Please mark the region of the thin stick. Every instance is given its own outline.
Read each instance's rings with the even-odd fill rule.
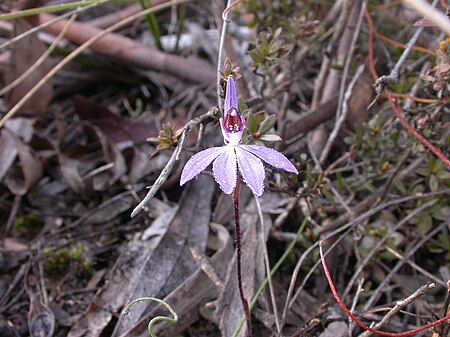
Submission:
[[[262,210],[260,204],[259,199],[255,194],[254,196],[257,207],[261,225],[261,233],[260,237],[261,239],[261,243],[263,250],[265,264],[267,277],[269,286],[269,291],[271,298],[274,314],[275,322],[277,330],[278,335],[282,334],[281,333],[281,326],[279,321],[277,305],[270,271],[270,264],[265,238],[265,228]]]
[[[361,294],[364,290],[363,286],[364,284],[364,278],[360,278],[358,281],[357,289],[351,305],[350,311],[353,312],[355,311],[358,300]],[[354,327],[354,323],[353,325],[350,316],[348,319],[348,336],[352,336],[352,333],[351,333]]]
[[[393,69],[389,75],[384,75],[378,78],[375,83],[375,89],[378,96],[383,92],[387,84],[398,83],[399,79],[399,74],[401,66],[402,67],[418,39],[424,28],[420,26],[416,31],[413,36],[408,42],[401,56],[395,65]]]
[[[450,22],[446,16],[441,12],[423,0],[402,0],[411,7],[417,12],[421,14],[426,17],[426,19],[431,21],[437,26],[445,33],[450,36]]]
[[[0,50],[1,50],[15,43],[25,37],[41,30],[45,28],[74,14],[78,14],[85,11],[102,4],[112,0],[100,0],[93,4],[83,7],[79,7],[72,11],[63,14],[47,22],[38,25],[10,39],[4,43],[0,45]]]
[[[389,323],[392,318],[408,305],[421,296],[425,294],[436,287],[434,283],[427,283],[418,289],[411,295],[405,299],[400,301],[397,301],[394,307],[385,315],[381,321],[374,326],[375,329],[379,329],[388,323]],[[369,337],[372,333],[368,331],[366,331],[359,336],[361,337]]]
[[[400,269],[405,263],[405,261],[409,259],[434,236],[440,232],[450,224],[450,220],[441,223],[435,227],[431,230],[425,235],[406,252],[403,260],[398,261],[397,263],[390,271],[373,292],[370,298],[366,302],[364,306],[365,310],[374,304],[381,295],[382,290],[386,288],[385,287],[392,279]]]
[[[386,91],[386,93],[390,103],[392,109],[402,125],[406,128],[408,132],[418,140],[426,147],[431,151],[449,167],[450,167],[450,159],[445,156],[438,148],[433,145],[412,127],[403,117],[399,108],[395,105],[395,100],[389,91]]]
[[[353,56],[358,37],[360,32],[367,3],[368,2],[364,0],[361,5],[360,11],[355,29],[350,45],[350,50],[346,56],[339,94],[338,106],[336,112],[336,122],[334,127],[321,153],[319,160],[322,165],[327,157],[342,125],[346,118],[349,110],[348,102],[349,102],[352,95],[353,88],[364,70],[364,65],[360,65],[355,75],[344,94],[345,87]]]
[[[79,1],[71,2],[63,4],[59,4],[50,6],[33,8],[4,14],[0,14],[0,20],[8,20],[30,16],[36,15],[41,13],[45,13],[56,12],[75,8],[85,6],[101,3],[101,0],[85,0],[83,1]]]
[[[359,320],[345,305],[339,295],[336,289],[327,266],[323,252],[323,241],[320,241],[319,247],[322,264],[324,271],[325,275],[331,290],[336,301],[341,308],[356,324],[365,330],[377,335],[389,337],[405,337],[410,336],[433,327],[442,323],[449,319],[450,319],[450,315],[445,316],[438,320],[415,329],[403,332],[397,333],[386,332],[371,328]]]
[[[171,156],[169,160],[152,186],[147,194],[144,198],[134,209],[131,214],[131,218],[132,217],[136,216],[140,211],[144,209],[146,205],[150,200],[156,193],[162,185],[167,179],[172,170],[175,163],[178,159],[185,142],[187,133],[195,126],[203,122],[214,114],[212,111],[208,111],[207,113],[196,118],[190,121],[185,125],[179,141],[177,146]]]
[[[233,192],[232,198],[233,198],[234,215],[235,225],[235,235],[237,270],[238,286],[239,292],[243,307],[244,313],[246,318],[247,326],[247,337],[252,337],[252,330],[251,319],[248,302],[245,298],[243,290],[242,282],[241,263],[241,236],[239,210],[239,187],[240,183],[239,172],[237,176],[236,186]]]
[[[12,82],[10,83],[0,91],[0,97],[14,88],[18,85],[24,80],[41,65],[42,65],[63,38],[72,25],[76,18],[78,14],[74,13],[61,32],[43,54],[23,73]]]
[[[41,87],[61,69],[97,41],[111,32],[135,20],[140,17],[169,7],[173,5],[190,1],[192,0],[175,0],[150,8],[127,18],[102,31],[88,40],[61,61],[44,77],[0,120],[0,128],[3,127],[4,123],[16,113],[30,97],[34,95]]]
[[[353,89],[359,79],[363,73],[365,68],[364,64],[361,64],[358,68],[351,82],[348,87],[342,102],[342,110],[336,121],[335,125],[327,141],[319,159],[319,163],[323,164],[327,157],[330,151],[333,144],[337,137],[342,125],[346,119],[350,109],[349,102],[352,96]]]
[[[344,289],[343,297],[344,299],[348,295],[356,280],[362,272],[364,267],[366,266],[369,261],[386,242],[390,238],[392,238],[393,234],[409,222],[412,218],[416,216],[420,213],[433,206],[437,201],[437,199],[433,199],[418,207],[415,209],[400,221],[392,227],[390,229],[381,239],[379,239],[362,261],[358,262],[358,267],[350,280],[347,284],[345,291]]]
[[[407,264],[427,278],[442,286],[447,286],[447,283],[437,277],[424,269],[409,259],[405,259],[405,257],[398,252],[387,245],[384,245],[384,249],[388,252],[392,254],[400,260],[403,260]]]
[[[222,110],[223,104],[223,100],[221,94],[220,86],[221,76],[221,72],[224,61],[224,57],[223,53],[226,33],[227,32],[228,22],[228,13],[227,8],[231,7],[232,1],[233,0],[228,0],[227,3],[227,7],[224,11],[222,15],[223,20],[220,38],[218,54],[217,67],[217,92],[218,106],[220,110]]]
[[[317,77],[314,87],[314,91],[312,100],[311,105],[311,110],[315,110],[318,106],[321,100],[323,90],[327,76],[330,70],[330,66],[336,52],[336,47],[338,43],[342,36],[343,32],[345,28],[348,23],[348,18],[350,14],[351,8],[354,0],[343,0],[344,3],[339,14],[339,18],[334,28],[334,32],[327,47],[322,61],[321,68]]]
[[[278,270],[292,251],[296,245],[304,229],[309,221],[311,221],[310,217],[304,217],[303,221],[299,227],[295,236],[283,254],[277,262],[272,269],[270,273],[273,276]],[[252,309],[256,303],[263,290],[264,290],[268,283],[268,278],[266,277],[256,292],[252,299],[250,303],[250,309]],[[239,323],[232,336],[233,337],[237,337],[245,321],[245,317],[243,317]]]

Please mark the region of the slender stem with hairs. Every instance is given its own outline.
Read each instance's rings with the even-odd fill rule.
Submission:
[[[242,302],[244,313],[246,318],[247,326],[247,337],[252,337],[252,332],[251,319],[248,302],[245,298],[243,290],[242,282],[241,263],[241,240],[240,229],[239,206],[239,192],[240,178],[238,173],[236,185],[232,195],[233,199],[234,212],[235,226],[235,235],[237,270],[238,285],[240,297]]]

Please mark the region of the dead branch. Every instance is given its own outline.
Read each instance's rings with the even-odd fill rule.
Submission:
[[[201,59],[194,57],[184,57],[165,53],[146,47],[139,43],[126,37],[113,33],[108,33],[100,38],[90,46],[92,50],[132,64],[136,66],[151,70],[169,74],[187,81],[202,84],[206,86],[212,83],[216,76],[211,64]],[[66,34],[65,38],[74,43],[80,45],[88,41],[103,31],[86,23],[75,22],[71,28]],[[53,35],[57,35],[67,24],[66,20],[62,20],[44,29],[47,32]],[[39,16],[41,24],[49,21],[55,18],[52,14],[43,14]],[[126,19],[129,20],[137,15],[142,14],[139,13]]]
[[[209,118],[212,117],[215,112],[213,111],[208,111],[208,112],[188,122],[184,127],[177,146],[171,156],[169,160],[154,183],[151,187],[149,191],[144,198],[134,209],[131,214],[131,218],[135,216],[144,209],[146,205],[149,201],[156,193],[162,185],[167,179],[172,170],[175,163],[179,158],[179,156],[183,148],[187,133],[195,126],[200,124]]]

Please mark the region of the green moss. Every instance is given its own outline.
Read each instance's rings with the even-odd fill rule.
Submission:
[[[19,217],[17,217],[13,227],[15,235],[22,237],[33,237],[43,228],[44,224],[44,220],[34,213],[31,212]]]
[[[44,259],[44,269],[47,275],[51,277],[58,278],[63,275],[65,276],[69,274],[69,277],[86,277],[92,274],[93,268],[93,263],[92,258],[88,252],[88,249],[84,243],[78,241],[78,243],[55,250],[49,247],[44,247],[43,251]]]

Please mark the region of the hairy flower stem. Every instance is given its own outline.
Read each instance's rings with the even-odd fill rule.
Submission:
[[[251,317],[248,303],[244,295],[242,283],[241,262],[241,242],[240,229],[239,206],[239,193],[240,177],[238,173],[235,188],[233,192],[233,204],[234,208],[235,228],[235,236],[237,268],[238,286],[240,295],[247,324],[247,337],[252,337]]]

